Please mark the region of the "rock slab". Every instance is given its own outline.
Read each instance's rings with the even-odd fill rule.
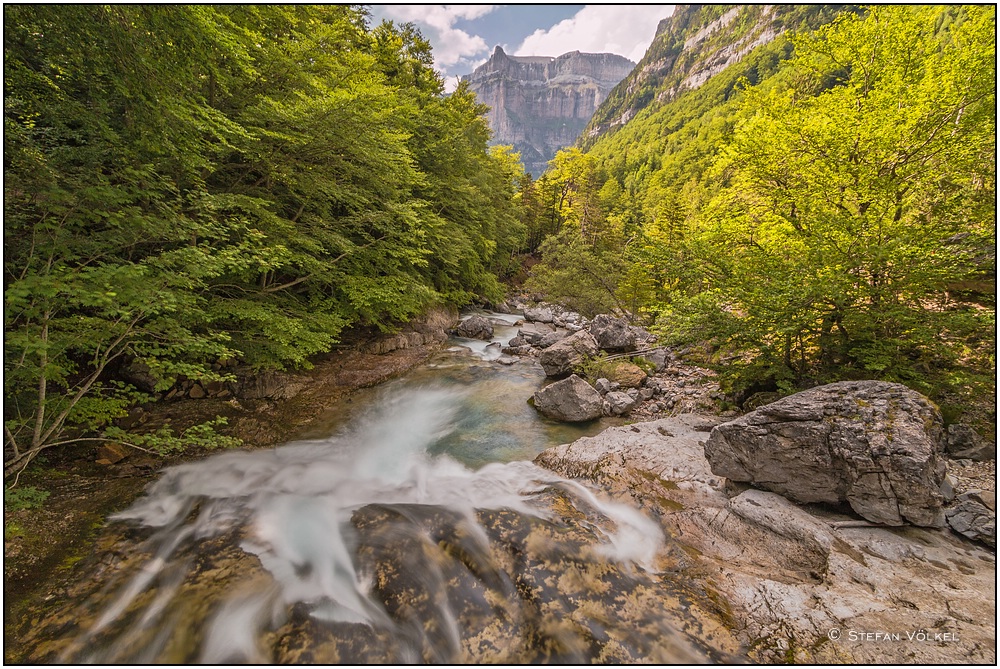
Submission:
[[[850,381],[826,385],[789,396],[713,429],[704,451],[714,473],[734,481],[751,483],[801,503],[848,503],[855,512],[870,521],[892,525],[910,524],[937,527],[944,526],[941,488],[945,473],[944,457],[945,435],[940,412],[928,399],[902,385],[875,381]]]

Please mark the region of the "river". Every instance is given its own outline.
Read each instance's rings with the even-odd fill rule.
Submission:
[[[632,593],[656,586],[656,556],[665,540],[657,524],[633,508],[601,499],[590,490],[530,463],[543,449],[600,431],[610,423],[564,426],[541,418],[526,401],[545,379],[531,359],[498,365],[499,350],[516,332],[514,315],[488,314],[497,324],[493,342],[453,339],[440,355],[398,380],[356,394],[330,411],[303,438],[274,449],[229,452],[167,469],[141,499],[111,519],[121,531],[84,601],[71,603],[53,621],[36,659],[63,663],[240,662],[418,662],[581,661],[609,659],[608,649],[625,648],[618,659],[690,660],[703,657],[658,614],[620,617],[597,608],[619,596],[608,583]],[[591,585],[562,585],[567,570],[592,577]],[[594,596],[591,613],[580,613],[583,596]]]

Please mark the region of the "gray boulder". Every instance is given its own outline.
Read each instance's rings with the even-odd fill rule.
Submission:
[[[595,387],[601,394],[605,394],[611,390],[611,382],[606,378],[598,378],[595,382]]]
[[[488,340],[493,337],[494,330],[493,325],[487,318],[480,316],[472,316],[459,322],[454,331],[457,336],[476,339]]]
[[[953,530],[970,539],[981,541],[995,549],[996,545],[996,529],[995,492],[977,490],[968,492],[958,496],[952,505],[947,508],[945,512],[948,524]]]
[[[547,348],[567,337],[568,333],[564,330],[558,330],[547,334],[540,339],[535,345],[541,348]]]
[[[855,512],[870,521],[892,525],[910,524],[939,527],[944,523],[941,488],[945,474],[943,422],[939,410],[926,398],[900,384],[871,381],[851,381],[825,385],[786,397],[713,429],[704,450],[713,472],[734,481],[748,482],[801,503],[848,503]]]
[[[580,331],[544,349],[539,356],[539,360],[547,376],[554,377],[561,376],[571,373],[574,367],[582,362],[585,357],[596,355],[599,349],[596,342],[588,331]]]
[[[637,406],[640,402],[638,396],[633,396],[625,392],[617,391],[611,391],[604,394],[603,410],[606,415],[615,416],[626,414]]]
[[[565,379],[551,384],[537,391],[533,397],[534,407],[546,417],[565,422],[581,422],[595,419],[602,415],[602,399],[600,394],[583,379],[574,374]]]
[[[607,351],[635,351],[636,333],[625,318],[617,319],[604,313],[595,317],[589,328],[600,349]]]
[[[526,320],[535,322],[546,323],[551,323],[554,317],[551,308],[540,306],[529,308],[524,308],[524,316]]]
[[[996,458],[996,445],[989,443],[978,434],[972,427],[962,424],[951,424],[947,430],[947,451],[949,456],[954,459],[967,459],[975,461],[984,461]]]

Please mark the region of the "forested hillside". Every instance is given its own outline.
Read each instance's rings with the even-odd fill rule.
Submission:
[[[523,186],[530,246],[542,254],[528,287],[591,314],[615,308],[649,324],[672,343],[698,346],[735,398],[754,390],[788,391],[813,383],[850,378],[898,380],[941,401],[946,413],[960,410],[965,400],[995,393],[995,8],[982,6],[881,6],[839,13],[831,23],[786,32],[693,88],[675,89],[656,104],[637,105],[644,94],[621,83],[614,104],[595,115],[595,124],[637,113],[615,131],[559,154],[544,177]],[[705,12],[730,15],[731,26],[751,25],[756,8],[711,7]],[[662,30],[678,46],[705,26],[690,22]],[[649,96],[682,77],[666,71],[651,85]]]
[[[344,6],[196,5],[5,5],[4,214],[4,475],[19,471],[44,447],[98,434],[142,395],[121,381],[124,366],[143,370],[164,390],[178,378],[221,379],[230,360],[265,369],[308,364],[308,357],[328,350],[345,328],[359,324],[388,328],[438,301],[459,305],[503,294],[499,281],[524,234],[512,201],[520,164],[504,150],[488,150],[484,110],[464,88],[446,97],[427,42],[409,26],[369,26],[365,10]]]

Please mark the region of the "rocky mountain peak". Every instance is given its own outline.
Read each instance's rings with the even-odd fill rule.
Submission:
[[[557,56],[512,56],[497,45],[489,60],[464,79],[482,102],[491,108],[487,116],[493,135],[493,144],[512,144],[520,154],[527,170],[536,176],[541,174],[559,149],[572,145],[590,120],[591,116],[615,85],[630,73],[635,64],[619,55],[602,53],[596,54],[574,51]]]

